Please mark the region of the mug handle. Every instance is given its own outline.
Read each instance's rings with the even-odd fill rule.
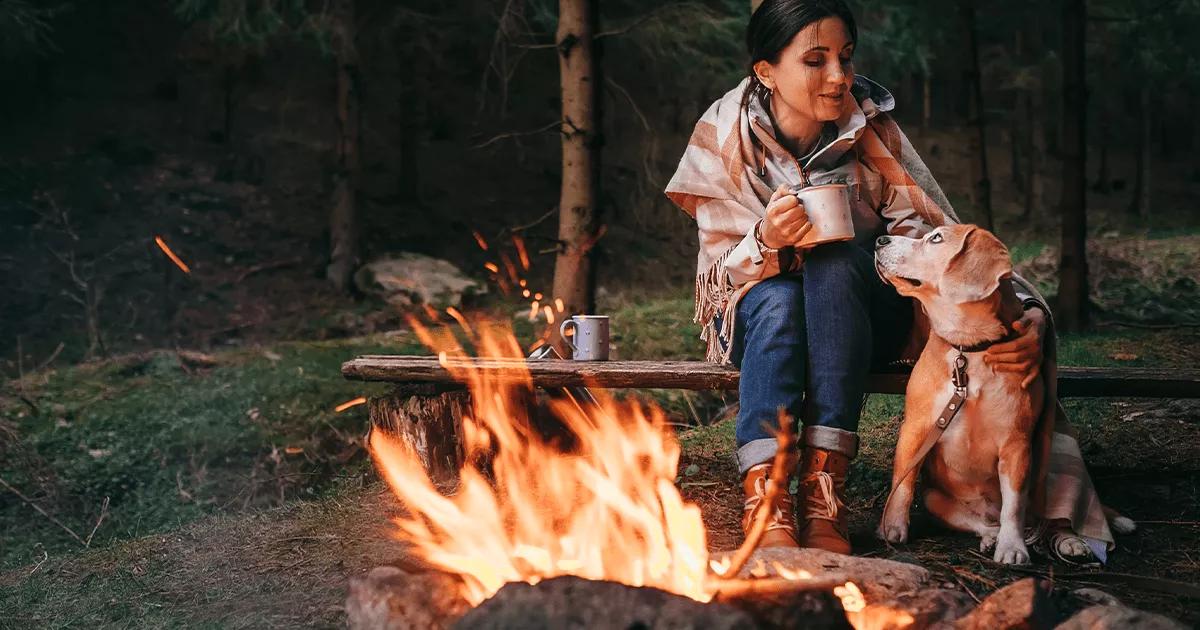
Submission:
[[[566,330],[568,325],[574,325],[576,326],[574,334],[578,334],[578,329],[577,324],[574,319],[569,318],[564,320],[560,326],[560,337],[564,343],[571,349],[573,358],[578,351],[577,346],[566,336]]]

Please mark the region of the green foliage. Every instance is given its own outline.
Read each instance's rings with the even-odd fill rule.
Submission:
[[[1116,67],[1136,78],[1135,86],[1145,81],[1168,80],[1180,81],[1195,85],[1200,79],[1200,55],[1194,47],[1195,34],[1200,31],[1200,0],[1162,0],[1152,3],[1133,3],[1109,0],[1102,0],[1089,5],[1089,13],[1099,26],[1100,45],[1104,49],[1092,51],[1107,58],[1104,68]]]
[[[281,34],[290,34],[310,38],[323,49],[327,50],[328,35],[327,14],[325,9],[314,11],[305,0],[172,0],[175,13],[181,19],[188,22],[201,21],[206,22],[214,36],[252,47],[262,47]]]
[[[893,81],[905,79],[913,73],[928,74],[936,57],[936,46],[961,29],[953,29],[956,11],[951,4],[943,0],[906,0],[881,6],[876,3],[853,2],[852,6],[859,24],[859,44],[856,54],[856,68],[864,71],[867,75]]]
[[[57,50],[52,38],[53,32],[52,22],[61,13],[68,9],[68,5],[57,2],[49,2],[37,0],[0,0],[0,59],[12,59],[23,56],[45,54]]]

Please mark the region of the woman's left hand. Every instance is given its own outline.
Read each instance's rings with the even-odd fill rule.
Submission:
[[[1022,388],[1027,388],[1039,374],[1043,358],[1042,340],[1046,330],[1046,315],[1041,309],[1036,307],[1025,311],[1024,316],[1013,324],[1018,336],[1013,340],[995,344],[986,350],[983,359],[986,364],[991,366],[993,371],[1025,373],[1026,375],[1021,384]]]

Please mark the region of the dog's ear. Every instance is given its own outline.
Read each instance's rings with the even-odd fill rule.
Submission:
[[[1010,277],[1013,272],[1010,253],[1001,241],[988,231],[978,228],[969,231],[965,236],[960,249],[951,259],[943,272],[939,287],[939,292],[959,304],[979,301],[988,298],[999,288],[1000,282]]]

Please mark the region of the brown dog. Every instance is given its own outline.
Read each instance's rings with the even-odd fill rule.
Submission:
[[[889,542],[903,542],[908,536],[909,513],[920,465],[925,479],[924,503],[931,514],[951,528],[979,534],[982,549],[995,545],[994,560],[1007,564],[1022,564],[1030,561],[1024,538],[1032,448],[1032,434],[1045,402],[1040,374],[1023,388],[1024,374],[990,370],[981,357],[988,344],[1010,336],[1013,322],[1020,318],[1024,308],[1007,280],[1013,272],[1008,251],[994,235],[974,225],[952,225],[937,228],[922,238],[882,237],[877,241],[876,265],[880,275],[903,295],[919,300],[930,320],[930,337],[913,370],[906,391],[906,412],[894,459],[893,492],[876,533]],[[966,382],[956,386],[954,374],[961,349]],[[934,436],[939,418],[952,417],[941,436]],[[924,446],[929,449],[923,463],[918,461]],[[956,391],[963,398],[951,407]]]

